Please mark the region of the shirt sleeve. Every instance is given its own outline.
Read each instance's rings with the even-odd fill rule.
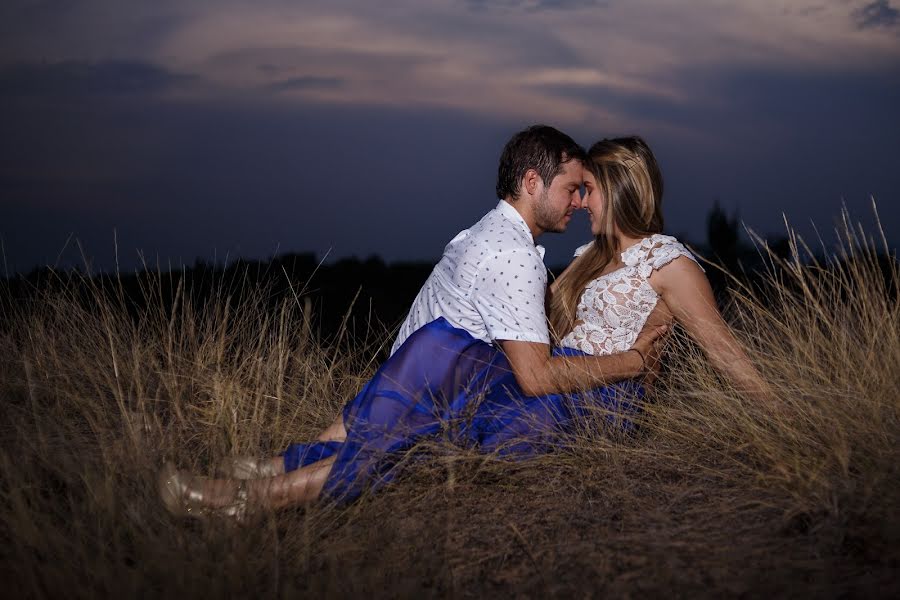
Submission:
[[[545,311],[546,269],[537,252],[530,252],[526,249],[515,249],[496,253],[488,257],[481,263],[470,296],[473,305],[482,318],[491,341],[508,340],[535,342],[549,344],[549,333]]]

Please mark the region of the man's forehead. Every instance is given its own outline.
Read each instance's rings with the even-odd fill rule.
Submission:
[[[576,159],[572,159],[561,164],[561,171],[558,176],[568,181],[582,181],[583,177],[583,165],[581,161]]]

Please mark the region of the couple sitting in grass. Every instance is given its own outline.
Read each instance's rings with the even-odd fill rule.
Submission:
[[[243,517],[250,511],[306,504],[323,497],[347,502],[394,479],[402,456],[422,442],[444,440],[500,456],[526,457],[552,450],[560,436],[589,414],[603,414],[610,426],[627,431],[634,427],[633,418],[658,365],[660,346],[670,323],[676,320],[703,349],[714,366],[740,388],[764,399],[765,385],[720,316],[708,280],[690,252],[674,238],[663,234],[662,178],[654,156],[643,140],[636,137],[602,140],[586,152],[568,136],[549,126],[533,126],[511,137],[500,158],[497,191],[500,203],[477,223],[452,239],[416,298],[394,344],[391,356],[316,441],[290,445],[282,455],[270,459],[232,458],[221,467],[227,478],[214,479],[191,475],[168,463],[159,475],[159,491],[167,509],[178,515]],[[588,210],[594,240],[576,250],[573,262],[548,288],[542,248],[534,243],[542,233],[564,231],[575,209]]]

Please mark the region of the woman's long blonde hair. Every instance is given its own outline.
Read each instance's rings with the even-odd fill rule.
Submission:
[[[571,331],[575,323],[575,309],[582,293],[588,283],[599,276],[619,252],[616,230],[629,237],[643,237],[662,232],[663,226],[662,206],[663,181],[656,159],[647,144],[639,136],[601,140],[591,147],[585,169],[590,169],[605,199],[601,215],[594,215],[602,225],[601,233],[595,237],[594,242],[556,282],[548,303],[550,329],[557,341]]]

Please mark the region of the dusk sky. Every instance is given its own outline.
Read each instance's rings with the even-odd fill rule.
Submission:
[[[99,269],[115,265],[115,234],[121,266],[133,269],[140,249],[151,263],[192,264],[196,257],[265,258],[276,253],[312,251],[335,258],[379,254],[388,260],[437,260],[445,243],[493,206],[497,159],[508,136],[526,125],[541,121],[561,128],[587,147],[599,138],[637,133],[656,151],[666,180],[665,212],[668,232],[698,243],[704,242],[706,216],[715,199],[762,235],[784,232],[782,213],[805,234],[832,229],[843,202],[863,223],[872,224],[870,197],[874,195],[888,238],[900,241],[900,0],[691,0],[619,0],[251,1],[4,0],[0,8],[0,231],[9,272],[55,262],[71,233],[61,264],[77,263],[76,237]],[[544,235],[548,265],[565,264],[573,248],[589,238],[586,218],[580,216],[565,235]]]

